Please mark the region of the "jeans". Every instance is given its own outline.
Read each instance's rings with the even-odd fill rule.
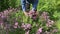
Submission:
[[[21,0],[22,9],[23,11],[27,11],[27,8],[30,9],[30,4],[32,4],[32,10],[37,10],[38,0]]]

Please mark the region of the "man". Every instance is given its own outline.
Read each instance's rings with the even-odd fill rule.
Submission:
[[[23,11],[26,16],[28,16],[29,13],[35,13],[37,10],[38,0],[21,0],[22,8]],[[32,4],[32,8],[31,12],[27,12],[30,11],[30,4]]]

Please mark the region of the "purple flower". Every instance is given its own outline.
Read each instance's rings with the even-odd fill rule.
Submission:
[[[36,17],[38,13],[34,11],[31,10],[29,13],[29,16],[34,19],[36,19]]]
[[[53,32],[58,32],[58,30],[57,29],[53,29]]]
[[[18,22],[15,22],[14,26],[12,27],[17,28],[18,28]]]
[[[2,19],[6,17],[5,16],[2,12],[1,17]]]
[[[36,20],[37,16],[36,15],[32,15],[32,19],[35,20]]]
[[[43,14],[42,12],[43,16],[47,16],[48,14],[48,12],[43,12]]]
[[[41,16],[41,18],[43,18],[45,20],[49,19],[48,12],[43,12]]]
[[[25,32],[25,34],[29,34],[29,30]]]
[[[31,24],[26,24],[26,26],[29,30],[31,28]]]
[[[3,25],[3,23],[4,22],[0,21],[0,25]]]
[[[54,22],[53,20],[48,19],[47,23],[52,25]]]
[[[1,28],[3,28],[3,24],[4,25],[2,20],[1,22],[0,20],[0,24]]]
[[[23,22],[21,27],[25,30],[29,30],[31,28],[31,24],[25,24]]]
[[[4,13],[4,15],[8,15],[8,10],[5,10]]]
[[[42,32],[42,28],[39,28],[36,34],[41,34]]]
[[[23,22],[21,26],[23,28],[25,28],[25,24]]]
[[[39,28],[38,31],[41,32],[42,32],[42,28]]]
[[[19,28],[18,27],[14,25],[13,27],[15,28]]]
[[[52,27],[52,25],[48,24],[45,25],[48,27]]]
[[[51,27],[52,27],[52,26],[54,23],[54,21],[49,19],[48,18],[46,26]]]
[[[10,9],[9,11],[11,14],[12,10],[12,9]]]
[[[18,23],[19,22],[15,22],[14,26],[15,24],[17,27]]]
[[[0,16],[1,18],[1,13]]]

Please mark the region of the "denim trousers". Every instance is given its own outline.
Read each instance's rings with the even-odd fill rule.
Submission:
[[[37,10],[38,0],[21,0],[22,9],[23,11],[27,11],[28,8],[30,11],[30,4],[32,4],[32,10]]]

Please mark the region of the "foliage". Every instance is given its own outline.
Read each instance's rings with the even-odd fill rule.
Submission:
[[[3,14],[4,16],[7,16],[5,14],[3,14],[5,10],[5,9],[8,9],[8,10],[6,14],[8,13],[8,15],[7,15],[8,17],[6,18],[6,21],[4,21],[5,17],[2,20],[4,24],[4,25],[1,25],[1,23],[0,23],[0,27],[2,27],[0,28],[0,32],[1,34],[9,33],[9,34],[24,34],[27,31],[23,30],[24,28],[21,28],[21,26],[23,22],[24,24],[30,24],[32,25],[31,28],[30,32],[29,32],[30,34],[35,34],[39,31],[41,32],[41,34],[45,34],[47,32],[48,33],[49,32],[50,34],[60,34],[60,0],[39,0],[38,7],[37,7],[37,10],[38,10],[39,14],[36,21],[32,20],[30,17],[27,17],[23,13],[21,9],[20,10],[16,11],[17,9],[16,10],[12,8],[16,8],[16,7],[19,7],[20,8],[20,5],[21,5],[20,0],[2,0],[0,1],[0,11],[3,11],[2,13],[0,12],[0,15]],[[46,21],[44,18],[45,16],[42,16],[42,14],[43,12],[47,12],[48,14],[47,16],[49,16],[50,21],[54,22],[54,24],[51,27],[49,27],[45,25],[50,25],[52,23],[50,22],[50,24],[49,24],[49,20]],[[19,27],[18,28],[15,28],[13,26],[15,24],[15,22],[18,22],[19,24],[18,25]],[[8,25],[9,24],[10,26],[9,26],[10,28],[7,29],[5,28],[7,24]],[[1,22],[1,16],[0,16],[0,22]],[[2,33],[3,31],[4,33]],[[9,30],[9,31],[6,31]],[[13,10],[11,11],[11,10]],[[48,23],[47,22],[48,21]],[[41,29],[41,28],[43,28]],[[58,29],[56,30],[56,29]],[[58,31],[56,32],[56,31]],[[8,8],[9,8],[9,9]],[[10,11],[9,10],[10,10]],[[7,23],[6,22],[7,22]],[[5,26],[4,25],[5,25]],[[5,29],[4,28],[5,28]],[[40,30],[39,29],[40,29]],[[42,32],[41,31],[42,31]]]

